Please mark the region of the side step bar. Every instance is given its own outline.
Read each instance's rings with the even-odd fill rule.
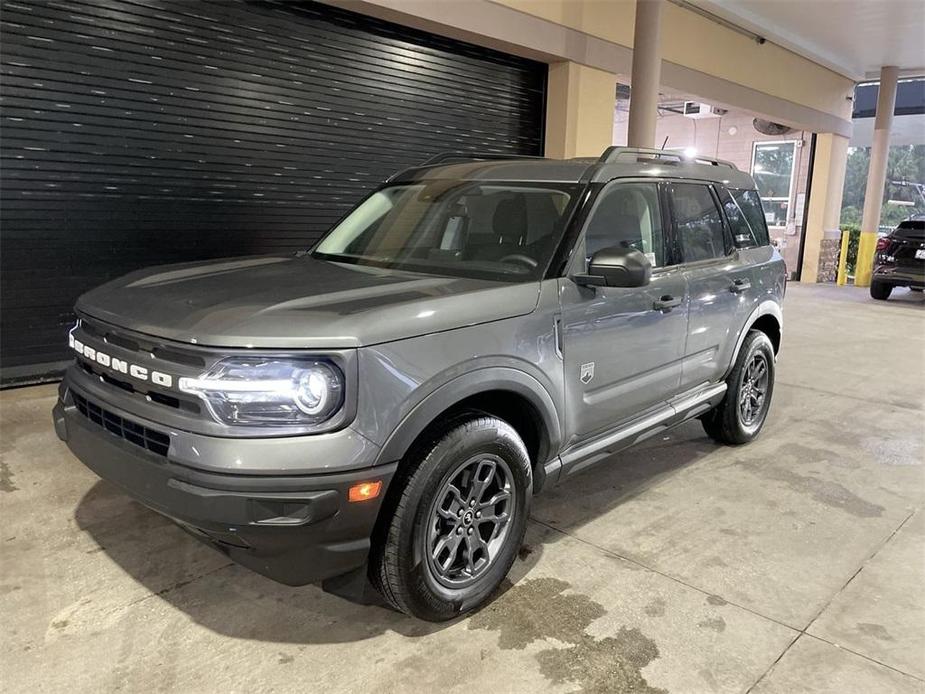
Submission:
[[[632,421],[619,429],[565,451],[561,456],[561,472],[559,480],[578,472],[658,433],[706,412],[721,401],[727,388],[726,383],[719,383],[693,394],[688,395],[667,404],[664,409],[637,420]]]

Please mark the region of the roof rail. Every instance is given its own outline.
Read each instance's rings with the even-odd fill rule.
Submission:
[[[462,161],[493,160],[519,159],[538,160],[545,158],[540,156],[497,153],[463,152],[454,151],[447,151],[436,154],[417,166],[429,166],[455,160]]]
[[[650,160],[657,160],[665,163],[676,164],[693,163],[714,166],[724,166],[738,171],[735,164],[725,160],[697,155],[693,157],[687,157],[682,152],[649,148],[636,148],[612,146],[606,149],[598,160],[600,164],[611,163],[616,163],[622,160],[629,160],[635,162]]]

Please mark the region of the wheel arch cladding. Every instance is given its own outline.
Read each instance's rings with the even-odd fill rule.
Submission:
[[[764,332],[770,339],[776,356],[780,348],[783,323],[783,316],[780,304],[776,300],[768,299],[761,302],[749,316],[740,332],[729,364],[724,377],[728,375],[734,367],[747,334],[754,329]]]
[[[385,463],[403,459],[412,446],[455,412],[468,409],[481,411],[499,418],[509,423],[525,443],[534,471],[558,452],[561,439],[560,421],[553,399],[542,385],[531,376],[521,371],[508,368],[489,368],[478,370],[457,378],[442,386],[422,400],[401,422],[387,440],[379,455],[379,463]]]
[[[781,326],[777,319],[774,315],[768,313],[758,317],[748,328],[750,330],[759,330],[768,336],[772,344],[775,355],[779,352],[781,339]]]

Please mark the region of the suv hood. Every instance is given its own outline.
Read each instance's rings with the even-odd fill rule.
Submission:
[[[527,314],[537,306],[539,282],[516,284],[476,279],[444,277],[322,261],[306,256],[266,256],[168,266],[138,271],[98,287],[78,298],[77,312],[129,330],[178,341],[205,346],[286,348],[346,348],[387,342]]]

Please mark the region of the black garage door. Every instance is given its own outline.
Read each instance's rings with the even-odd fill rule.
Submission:
[[[542,150],[546,66],[313,3],[241,2],[168,2],[160,0],[68,0],[3,2],[2,44],[2,181],[0,191],[0,236],[2,240],[0,354],[3,383],[34,381],[55,373],[67,355],[64,347],[74,299],[86,289],[138,267],[162,263],[305,248],[363,194],[394,171],[445,149],[539,154]]]

